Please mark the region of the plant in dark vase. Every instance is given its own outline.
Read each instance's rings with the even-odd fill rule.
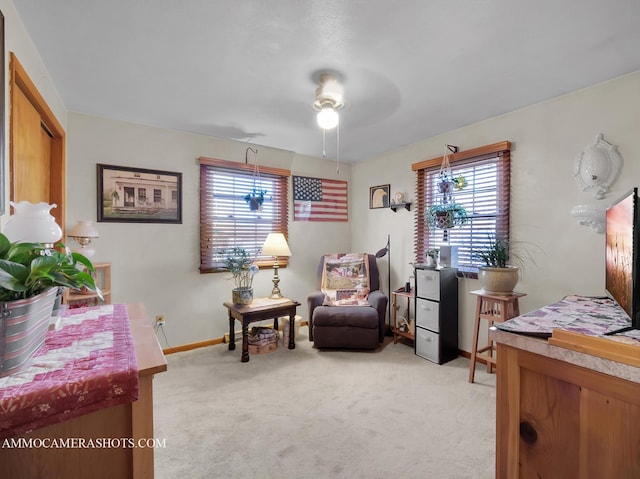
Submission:
[[[225,261],[226,268],[231,274],[236,287],[232,291],[232,300],[234,304],[250,304],[253,299],[253,291],[252,286],[253,278],[259,270],[258,266],[254,264],[254,260],[244,248],[240,247],[235,247],[227,253]]]
[[[251,192],[244,196],[243,198],[249,205],[251,211],[256,211],[261,210],[267,190],[259,189],[254,187]]]
[[[257,158],[258,150],[247,146],[245,153],[245,164],[248,164],[248,155],[249,151],[253,152],[255,158],[255,162],[253,172],[253,186],[252,191],[244,196],[243,198],[249,205],[251,211],[257,211],[261,210],[267,190],[263,189],[261,184],[259,168]]]
[[[0,337],[0,377],[20,370],[43,344],[56,300],[60,298],[61,288],[70,288],[76,290],[86,288],[102,296],[91,273],[95,271],[92,262],[80,253],[72,253],[61,243],[57,244],[59,249],[50,249],[41,243],[19,242],[11,243],[4,234],[0,233],[0,331],[4,332]]]

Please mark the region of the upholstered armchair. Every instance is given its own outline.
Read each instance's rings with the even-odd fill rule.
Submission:
[[[318,348],[376,349],[384,339],[385,327],[385,318],[388,300],[387,296],[380,290],[379,274],[375,255],[367,254],[369,277],[369,293],[367,298],[368,306],[331,306],[323,305],[325,295],[321,290],[308,294],[309,330],[309,339]],[[326,256],[322,255],[318,269],[318,287],[321,288],[322,275]]]

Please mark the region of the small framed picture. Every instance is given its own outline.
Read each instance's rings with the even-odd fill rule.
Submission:
[[[385,208],[389,207],[389,203],[390,185],[386,184],[387,185],[382,185],[370,187],[369,202],[369,208],[372,209],[381,208]]]
[[[182,223],[182,174],[178,172],[172,172],[129,167],[97,164],[97,190],[98,222],[172,223]]]

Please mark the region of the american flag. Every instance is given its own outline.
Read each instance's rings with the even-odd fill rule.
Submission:
[[[293,177],[294,221],[325,221],[348,222],[348,205],[347,182],[345,181],[296,176]]]

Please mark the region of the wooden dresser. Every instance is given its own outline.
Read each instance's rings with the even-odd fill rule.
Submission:
[[[0,477],[18,479],[53,477],[66,478],[141,478],[148,479],[154,477],[154,447],[129,447],[133,443],[153,441],[153,394],[152,381],[155,374],[166,371],[166,360],[159,345],[152,324],[142,303],[126,304],[137,361],[139,394],[136,401],[109,407],[19,435],[17,439],[23,439],[41,447],[0,447]],[[122,439],[119,447],[73,447],[81,442],[91,441],[95,444],[106,439]],[[46,447],[66,443],[64,447]],[[75,441],[65,443],[69,438]]]
[[[610,339],[587,337],[581,334],[563,332],[562,341],[553,337],[547,340],[494,329],[489,333],[497,344],[496,475],[497,479],[541,478],[601,479],[605,478],[636,479],[640,477],[640,363],[640,344],[620,344],[620,348]],[[599,354],[601,345],[613,354]],[[622,349],[624,354],[616,355]]]

